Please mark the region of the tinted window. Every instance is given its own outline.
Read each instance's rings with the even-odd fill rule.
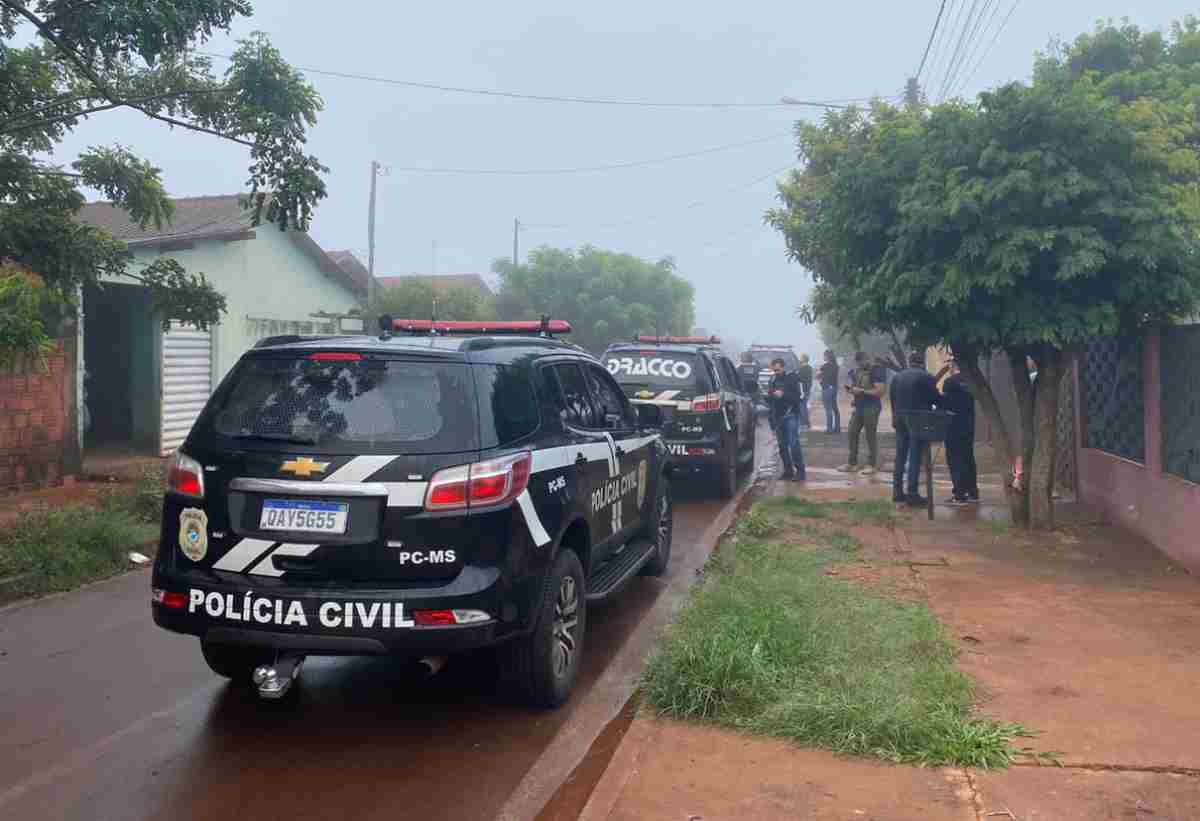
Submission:
[[[705,359],[696,353],[662,350],[616,350],[606,353],[603,363],[627,394],[640,389],[661,390],[674,390],[690,395],[707,392],[710,378]]]
[[[603,428],[631,428],[636,426],[636,422],[623,395],[602,368],[594,365],[588,365],[585,370],[593,398],[601,412]]]
[[[589,391],[578,364],[562,364],[553,367],[560,388],[563,418],[567,423],[578,427],[593,428],[598,427],[595,409],[589,397]]]
[[[291,358],[253,358],[240,363],[228,390],[223,392],[212,418],[213,431],[220,436],[246,440],[265,439],[293,440],[329,452],[439,453],[477,450],[477,429],[473,383],[467,365],[375,360],[325,362]]]
[[[720,368],[722,380],[726,389],[731,391],[740,392],[741,389],[736,369],[730,360],[726,357],[722,357],[718,360]]]
[[[761,369],[766,369],[770,367],[771,361],[777,358],[783,359],[785,363],[785,369],[789,372],[793,372],[800,367],[798,356],[793,351],[787,350],[769,350],[765,351],[754,351],[752,354],[756,365]]]
[[[476,364],[474,368],[479,406],[480,435],[483,448],[509,444],[535,432],[540,424],[539,406],[533,389],[530,370],[506,366]]]

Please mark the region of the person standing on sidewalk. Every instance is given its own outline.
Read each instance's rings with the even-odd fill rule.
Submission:
[[[822,401],[825,409],[827,434],[836,434],[841,432],[841,419],[838,398],[838,387],[839,367],[834,350],[825,350],[824,361],[818,372],[818,377],[822,391]]]
[[[929,411],[941,403],[935,378],[924,368],[924,355],[915,351],[909,355],[908,368],[900,372],[892,379],[889,390],[893,425],[896,431],[896,448],[893,478],[893,500],[898,503],[906,503],[914,507],[922,507],[928,505],[928,500],[921,497],[918,490],[924,447],[908,424],[903,414],[910,411]]]
[[[768,387],[768,401],[770,406],[772,427],[776,432],[781,458],[784,466],[783,479],[802,481],[806,480],[806,467],[799,433],[804,396],[803,389],[797,374],[786,373],[786,364],[782,358],[776,358],[771,363],[773,375]]]
[[[882,397],[886,389],[886,376],[883,368],[870,365],[867,354],[860,350],[855,355],[856,368],[851,371],[846,389],[853,396],[853,411],[848,430],[849,442],[849,462],[838,469],[842,472],[859,472],[863,475],[871,475],[876,472],[878,461],[878,448],[877,429],[882,407]],[[870,462],[859,471],[858,460],[860,435],[864,431],[866,435]]]
[[[801,430],[806,431],[811,429],[811,422],[809,402],[811,397],[814,378],[814,370],[810,364],[811,360],[808,354],[801,354],[799,359],[800,363],[797,373],[803,392],[803,398],[801,407],[800,420]]]
[[[946,503],[953,505],[976,504],[979,500],[977,469],[974,446],[975,434],[975,400],[957,363],[952,360],[950,364],[951,374],[943,385],[941,407],[953,413],[945,442],[946,457],[953,484],[952,498]]]

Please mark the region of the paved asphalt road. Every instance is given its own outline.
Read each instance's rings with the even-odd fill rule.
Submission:
[[[508,705],[495,692],[486,660],[455,660],[437,677],[422,681],[390,659],[309,659],[295,697],[281,704],[268,704],[212,675],[201,658],[198,641],[156,629],[149,614],[149,572],[136,572],[72,593],[0,611],[0,819],[219,819],[229,821],[328,819],[480,819],[533,816],[631,691],[654,633],[680,603],[733,507],[684,482],[678,487],[673,559],[665,578],[637,578],[620,596],[590,612],[584,670],[572,702],[556,712],[537,712]],[[761,460],[767,439],[759,430]]]

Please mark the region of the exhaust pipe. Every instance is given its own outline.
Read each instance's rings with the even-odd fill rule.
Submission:
[[[447,661],[447,656],[433,656],[429,657],[422,657],[417,662],[417,668],[420,673],[426,677],[432,677],[442,670]]]
[[[280,700],[289,692],[293,684],[299,675],[305,657],[301,655],[283,655],[272,665],[263,665],[256,668],[253,674],[253,681],[260,697],[269,700]]]

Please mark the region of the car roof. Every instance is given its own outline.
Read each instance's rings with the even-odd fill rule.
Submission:
[[[256,356],[283,353],[299,355],[320,351],[348,351],[379,354],[395,354],[443,358],[448,360],[475,361],[501,363],[536,356],[568,354],[594,359],[585,349],[559,339],[534,336],[488,335],[421,335],[399,334],[386,337],[359,335],[308,337],[295,336],[273,337],[262,340],[245,355]]]
[[[650,350],[677,353],[701,353],[711,356],[723,355],[717,347],[708,344],[668,343],[653,343],[623,342],[610,345],[605,352],[606,356],[609,352]]]

